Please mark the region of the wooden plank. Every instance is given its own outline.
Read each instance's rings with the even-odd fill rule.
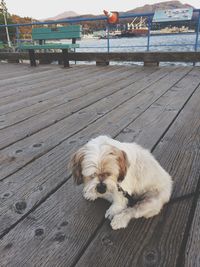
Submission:
[[[17,255],[20,259],[21,263],[25,263],[29,257],[22,255],[18,248],[23,246],[27,248],[26,251],[27,255],[31,255],[31,260],[36,264],[38,258],[43,262],[48,262],[55,266],[60,255],[62,256],[59,262],[61,267],[67,261],[68,267],[78,260],[77,249],[81,253],[84,248],[83,241],[86,245],[90,240],[91,235],[98,229],[98,225],[102,222],[106,206],[101,200],[91,204],[86,201],[82,201],[80,194],[82,188],[78,187],[73,187],[71,179],[65,185],[61,188],[34,212],[22,222],[4,238],[2,247],[8,246],[11,252],[6,260],[10,260],[10,255]],[[133,222],[126,230],[118,232],[111,231],[107,223],[101,229],[78,264],[85,267],[89,261],[93,264],[96,258],[96,266],[103,266],[107,261],[112,266],[121,266],[123,260],[123,266],[129,266],[132,262],[149,266],[149,264],[155,264],[155,266],[175,266],[192,202],[187,200],[179,203],[167,206],[160,215],[150,220],[138,220]],[[199,108],[198,101],[200,93],[200,86],[180,114],[177,120],[186,128],[190,127],[190,123],[194,116],[197,120],[196,114],[199,114]],[[38,229],[43,229],[40,240],[36,241],[37,235],[31,234]],[[74,212],[75,206],[80,208],[80,212]],[[194,130],[198,132],[198,124]],[[161,147],[162,150],[166,152],[166,148]],[[188,117],[188,109],[190,112],[190,117]],[[21,239],[22,245],[18,246]],[[177,176],[182,174],[180,170]],[[97,254],[94,253],[94,246]],[[189,122],[187,126],[185,120]],[[179,133],[183,130],[179,128]],[[166,135],[171,135],[169,131]],[[22,235],[22,231],[27,234]],[[31,254],[33,250],[36,254]],[[14,246],[7,245],[12,243]],[[15,245],[15,239],[18,243]],[[60,246],[57,245],[60,241]],[[58,212],[58,205],[60,208]],[[171,226],[173,221],[173,228]],[[121,249],[125,247],[128,249]],[[56,241],[55,244],[52,240]],[[39,255],[37,259],[36,255]]]
[[[200,249],[199,251],[200,245],[200,233],[199,229],[200,223],[200,198],[198,198],[196,207],[195,212],[190,230],[190,231],[188,234],[188,238],[186,246],[186,250],[183,253],[183,263],[185,267],[189,267],[191,266],[196,267],[200,266]]]
[[[4,87],[2,86],[5,86],[10,83],[10,84],[14,83],[19,82],[22,78],[27,80],[28,81],[29,81],[31,77],[44,77],[44,74],[52,73],[56,73],[60,69],[56,70],[55,68],[45,67],[47,68],[41,67],[37,69],[29,68],[26,64],[26,71],[22,69],[21,71],[18,71],[18,68],[11,68],[11,72],[7,72],[7,70],[9,69],[5,68],[6,73],[4,73],[3,69],[5,64],[2,66],[0,68],[2,75],[0,78],[0,91],[4,90]]]
[[[124,230],[118,231],[112,231],[107,221],[103,226],[102,231],[98,232],[94,240],[75,266],[97,266],[161,266],[179,266],[176,265],[180,247],[183,237],[189,214],[192,204],[192,200],[185,200],[177,203],[167,205],[159,215],[151,219],[146,220],[142,219],[136,220]],[[93,253],[90,252],[93,248]]]
[[[89,261],[94,264],[94,254],[92,250],[94,246],[100,261],[94,266],[103,266],[108,259],[111,266],[121,266],[121,259],[127,259],[123,266],[128,266],[132,263],[137,266],[159,266],[176,266],[180,250],[188,220],[190,220],[190,210],[192,202],[190,200],[190,206],[183,208],[180,215],[178,217],[173,213],[171,205],[167,205],[166,211],[154,219],[146,221],[146,226],[141,232],[141,223],[136,220],[131,222],[129,226],[125,232],[119,230],[116,235],[105,223],[93,240],[77,265],[78,266],[90,266]],[[175,189],[172,197],[179,197],[195,190],[198,182],[199,163],[200,157],[200,151],[192,151],[198,146],[199,140],[198,132],[199,126],[199,118],[200,108],[198,102],[200,95],[200,86],[194,94],[184,108],[165,136],[155,149],[154,154],[165,168],[171,173],[174,179]],[[103,236],[108,237],[108,239],[114,240],[110,253],[108,253],[103,249],[101,240]],[[184,201],[177,203],[178,207],[175,213],[179,213],[180,206],[183,205]],[[164,165],[159,155],[167,158]],[[185,164],[188,159],[188,152],[190,155],[189,164]],[[139,241],[137,240],[136,233],[140,233]],[[175,132],[177,137],[174,143],[173,141],[175,137]],[[125,245],[127,249],[120,249]],[[165,140],[165,146],[161,143]],[[121,231],[122,235],[118,236]],[[185,177],[182,176],[185,172]],[[148,226],[151,222],[151,227]],[[116,263],[116,257],[118,260]],[[193,162],[191,166],[191,161]]]
[[[118,135],[118,140],[122,141],[131,142],[136,142],[148,149],[153,148],[153,146],[148,146],[153,142],[155,146],[157,141],[162,137],[164,126],[166,130],[167,130],[171,121],[173,121],[174,115],[178,113],[180,109],[184,102],[188,99],[195,89],[200,83],[199,76],[200,69],[199,68],[192,71],[177,84],[172,87],[165,95],[149,107],[148,112],[145,112]],[[156,124],[156,130],[154,129]]]
[[[165,218],[169,218],[169,215],[173,216],[169,219],[176,222],[177,222],[178,226],[177,225],[176,229],[184,229],[186,223],[186,219],[184,217],[186,213],[185,211],[189,211],[190,206],[188,206],[182,205],[182,209],[181,214],[182,217],[176,220],[176,216],[177,213],[179,214],[180,209],[180,205],[172,215],[171,213],[171,209],[168,208],[168,214],[165,214],[163,219],[161,223],[161,219],[159,217],[159,225],[166,225],[163,221],[167,219]],[[62,241],[65,242],[65,238],[64,235],[60,234],[61,238]],[[85,210],[80,215],[78,212],[77,217],[78,215],[81,219],[81,215],[84,216]],[[104,239],[106,245],[108,240],[109,243],[109,238],[105,237]],[[78,226],[81,231],[82,231],[82,229],[79,224],[77,227],[76,225],[76,230],[78,230]],[[153,254],[154,256],[158,254],[157,250],[155,254],[155,250],[151,255]],[[163,259],[162,254],[158,259],[162,261]],[[171,228],[171,224],[167,222],[167,226]],[[121,238],[117,238],[116,241],[116,242],[120,242],[118,241],[121,240]],[[65,195],[69,195],[67,191],[64,191]],[[178,237],[182,236],[183,235],[183,231],[181,235],[179,233]],[[173,244],[175,243],[177,247],[177,238],[176,240]],[[145,257],[147,259],[144,259],[149,261],[149,257]],[[145,236],[148,231],[148,228],[146,232],[145,230]],[[43,214],[40,209],[40,215]],[[135,231],[134,231],[131,233],[135,235]],[[137,229],[136,233],[139,232],[139,229]],[[129,239],[129,244],[133,244],[130,241]],[[62,201],[60,197],[58,201]],[[157,227],[156,227],[154,231],[157,231]],[[46,239],[50,240],[50,236]],[[154,241],[155,238],[152,237],[153,241]],[[150,255],[147,253],[145,253],[145,255]],[[76,202],[77,203],[76,201],[72,201],[72,203]],[[168,232],[163,230],[164,233]],[[73,209],[70,208],[71,211],[75,209]],[[184,224],[184,228],[182,224],[182,222]],[[170,241],[170,247],[172,243]],[[59,194],[61,198],[60,191],[59,193]],[[91,224],[91,222],[90,221],[89,227]],[[54,226],[57,225],[59,224],[54,224]],[[131,250],[132,255],[134,254]],[[67,207],[69,205],[69,201],[68,203]],[[64,217],[65,217],[63,214],[61,215]],[[134,248],[135,248],[135,246],[131,246]],[[91,221],[91,216],[90,218],[89,216],[90,220]],[[153,231],[150,228],[151,232]],[[68,231],[71,233],[71,230]],[[115,257],[112,258],[115,260]],[[48,205],[49,207],[52,205]],[[67,213],[68,215],[69,217],[69,213]],[[130,234],[129,230],[128,233],[129,234]],[[81,238],[83,237],[81,234]],[[62,250],[63,246],[62,246],[61,250]],[[115,244],[114,247],[116,248]],[[69,187],[70,186],[66,187],[69,188]],[[56,207],[58,206],[56,205],[55,205]],[[45,207],[44,210],[46,210]],[[179,215],[177,215],[177,216],[181,216]],[[34,219],[36,219],[35,216]],[[141,227],[141,226],[142,225],[138,226]],[[163,232],[161,231],[160,231],[161,233]],[[60,251],[61,254],[62,251]],[[128,259],[130,258],[128,257],[127,257]],[[57,216],[52,216],[55,217]],[[72,218],[75,219],[77,218]],[[74,225],[74,220],[73,223]],[[164,226],[163,228],[165,229]],[[142,233],[144,232],[143,230]],[[54,234],[56,235],[55,232]],[[179,242],[180,244],[180,239]],[[140,246],[139,242],[138,243]],[[102,260],[101,256],[100,257]],[[169,265],[172,266],[174,265]],[[78,219],[76,220],[78,221]],[[80,220],[79,218],[79,222]],[[181,222],[181,226],[180,224]],[[55,226],[54,228],[56,228]],[[31,229],[33,229],[32,227]],[[164,240],[166,240],[165,238]],[[144,241],[146,242],[146,240]],[[145,244],[146,247],[146,243]],[[45,245],[44,247],[46,247]],[[159,245],[158,247],[160,247]],[[176,246],[175,248],[177,248]],[[45,255],[47,255],[46,253]],[[133,260],[132,258],[131,260]],[[85,266],[87,266],[86,264]],[[121,266],[120,264],[119,266]],[[162,264],[161,266],[163,266]],[[57,198],[56,199],[57,201]],[[54,200],[55,202],[55,199]],[[53,212],[52,213],[53,215]],[[187,219],[187,216],[186,217]],[[49,217],[48,218],[49,220]],[[60,223],[60,220],[59,221]],[[27,223],[26,224],[27,226]],[[174,226],[174,223],[173,224]],[[44,228],[44,225],[43,226]],[[110,229],[109,230],[110,232]],[[101,236],[102,238],[102,235]],[[151,257],[150,258],[151,260]],[[55,265],[55,262],[54,263]],[[102,265],[102,262],[101,263]]]
[[[50,66],[43,67],[38,69],[34,71],[34,70],[28,67],[27,68],[27,64],[14,64],[4,63],[0,63],[0,81],[7,79],[12,78],[15,76],[23,76],[27,74],[33,73],[37,73],[45,71],[52,70],[52,67]]]
[[[111,53],[103,52],[99,53],[95,52],[85,53],[78,52],[74,53],[69,53],[69,60],[84,61],[126,61],[149,62],[200,62],[200,52],[135,52],[131,53],[121,52],[120,53],[112,52]],[[19,59],[28,59],[28,54],[20,52],[21,53],[12,53],[0,52],[0,60],[10,59],[14,60]],[[36,53],[36,59],[41,59],[48,58],[52,60],[62,60],[62,53]]]
[[[91,66],[86,66],[86,67],[79,65],[80,66],[76,66],[78,65],[74,66],[68,70],[67,71],[63,68],[50,68],[52,69],[47,71],[49,72],[45,72],[46,76],[45,76],[43,72],[41,73],[35,70],[39,69],[43,69],[45,67],[38,66],[40,67],[33,70],[34,69],[29,67],[27,68],[34,71],[30,71],[30,75],[20,76],[18,77],[14,76],[13,78],[2,80],[0,81],[1,91],[5,90],[6,89],[10,89],[10,86],[15,84],[17,82],[19,86],[26,85],[31,85],[36,84],[40,82],[46,81],[49,79],[48,74],[51,73],[51,80],[53,76],[54,78],[55,79],[51,82],[58,80],[63,77],[65,76],[68,77],[78,71],[80,71],[80,75],[82,75],[82,71],[83,72],[89,73],[89,69],[91,72],[92,70]],[[35,80],[34,78],[35,76]]]
[[[42,73],[41,69],[42,70],[45,68],[40,66],[39,68],[35,69],[28,67],[27,68],[31,70],[29,74],[18,76],[13,75],[13,78],[3,79],[0,81],[0,90],[1,92],[6,90],[9,89],[9,86],[17,84],[15,83],[17,82],[19,86],[22,85],[30,85],[34,83],[38,82],[38,83],[48,79],[49,78],[48,76],[50,73],[52,78],[53,74],[55,78],[58,78],[60,76],[62,77],[64,70],[59,68],[57,69],[53,68],[49,70],[47,69],[48,70],[45,69]],[[73,68],[69,70],[71,71],[75,71],[76,68]],[[67,72],[66,75],[70,75],[71,74]],[[45,75],[46,73],[46,77]]]
[[[58,89],[55,93],[55,90],[47,93],[17,102],[17,103],[20,108],[18,111],[14,110],[14,112],[9,112],[9,114],[3,115],[0,116],[0,129],[6,128],[11,125],[28,119],[34,116],[43,112],[52,110],[52,112],[56,112],[56,110],[54,111],[51,109],[58,107],[60,110],[65,109],[65,103],[70,113],[65,112],[65,117],[70,114],[90,104],[95,100],[96,101],[101,98],[109,95],[114,92],[123,88],[123,86],[127,86],[133,83],[138,80],[146,74],[147,75],[154,71],[151,69],[146,70],[143,72],[140,71],[140,68],[136,69],[128,69],[122,73],[121,68],[118,70],[110,71],[104,75],[100,74],[98,78],[102,77],[100,80],[95,82],[90,85],[82,85],[80,88],[79,84],[71,90],[67,90],[67,88],[71,89],[72,86],[67,85]],[[61,115],[58,110],[56,114],[58,117],[56,120],[57,122]],[[5,113],[5,108],[0,109],[0,114]],[[27,107],[23,108],[23,102]],[[88,98],[84,97],[88,94]],[[35,104],[33,106],[33,100]],[[116,86],[112,85],[116,84]]]
[[[0,104],[5,104],[20,100],[23,98],[33,96],[56,89],[58,90],[60,86],[66,86],[66,80],[68,84],[68,85],[72,84],[74,85],[81,82],[81,83],[85,85],[87,84],[91,84],[91,79],[93,75],[93,73],[99,73],[99,75],[101,71],[96,68],[92,68],[94,69],[84,71],[77,77],[73,75],[67,77],[64,72],[59,75],[62,77],[56,77],[56,78],[52,80],[52,77],[48,79],[47,76],[44,81],[44,82],[35,81],[35,78],[33,81],[32,85],[23,86],[16,89],[12,85],[7,91],[6,88],[1,92],[0,93]]]
[[[74,85],[68,84],[63,86],[59,86],[58,90],[53,90],[45,92],[35,96],[31,96],[13,103],[10,103],[1,107],[0,108],[0,114],[4,115],[5,114],[15,112],[17,118],[17,112],[25,108],[24,113],[27,113],[30,108],[32,108],[34,113],[34,108],[37,108],[38,114],[40,110],[45,111],[45,107],[51,107],[65,103],[68,101],[72,101],[77,98],[96,90],[100,84],[102,85],[102,79],[95,81],[95,86],[93,83],[93,78],[90,85],[86,84],[86,85],[82,84],[83,79],[80,83],[80,87],[78,83]],[[117,68],[111,68],[111,70],[104,72],[104,69],[98,76],[98,78],[105,77],[103,80],[107,80],[107,76],[112,75],[110,76],[115,77],[114,73],[120,70]],[[125,74],[124,79],[127,78],[126,73],[135,73],[141,70],[137,68],[130,68],[132,69],[127,68],[126,70],[120,68],[122,75]]]
[[[126,87],[124,92],[119,91],[112,95],[107,99],[103,99],[63,120],[54,124],[51,126],[4,149],[0,151],[2,178],[12,173],[40,155],[45,153],[68,138],[68,137],[85,128],[90,124],[107,114],[106,117],[107,128],[111,127],[116,128],[117,124],[112,123],[119,120],[122,115],[124,123],[133,120],[134,114],[138,115],[154,101],[168,90],[172,86],[182,78],[188,71],[186,68],[181,68],[174,72],[170,73],[161,79],[156,74],[156,78],[158,82],[149,86],[149,80],[147,76],[134,86],[134,91],[132,84],[130,87]],[[0,139],[1,147],[3,147],[12,141],[6,132]],[[95,132],[101,132],[100,124],[96,129]],[[114,117],[113,122],[109,119],[112,113]],[[119,113],[114,110],[120,105]],[[21,153],[17,153],[15,152],[22,149]],[[133,102],[133,96],[135,105],[132,108]],[[36,147],[35,144],[41,144]],[[28,131],[27,127],[24,131]],[[38,124],[43,122],[39,121]],[[123,116],[127,115],[127,117]]]
[[[118,52],[106,53],[81,53],[78,52],[74,53],[70,53],[69,58],[71,60],[86,61],[96,61],[100,60],[107,61],[123,61],[154,62],[199,62],[200,60],[200,52],[139,52],[127,53],[123,52],[117,53]]]
[[[98,201],[94,204],[83,200],[80,194],[80,190],[74,187],[72,192],[69,186],[64,185],[62,189],[58,191],[56,197],[51,196],[46,203],[42,205],[6,235],[0,242],[0,259],[3,266],[17,266],[21,265],[46,266],[73,266],[79,257],[78,254],[84,250],[85,241],[90,241],[91,232],[97,227],[96,222],[101,220],[104,215],[105,209],[109,206],[103,201]],[[167,265],[169,257],[175,253],[178,253],[178,249],[181,242],[187,220],[188,214],[191,207],[191,201],[182,201],[184,202],[174,204],[166,207],[160,215],[150,220],[138,220],[126,229],[122,231],[112,231],[107,223],[103,226],[104,232],[97,235],[98,239],[91,248],[92,251],[90,257],[84,257],[84,254],[77,266],[176,266],[174,265]],[[174,232],[178,233],[171,241],[171,235],[162,235],[171,231],[173,225]],[[155,248],[154,244],[155,240],[158,240],[158,235],[160,236],[159,243]],[[81,209],[77,212],[75,212],[79,204],[81,203]],[[69,206],[69,200],[64,196],[69,196],[71,200]],[[129,235],[134,236],[130,243]],[[126,257],[124,257],[124,251],[126,251]],[[138,255],[142,258],[138,260]],[[119,242],[123,239],[123,243]]]
[[[48,78],[49,80],[49,77],[45,77],[45,75],[41,73],[42,74],[38,73],[34,75],[32,76],[34,77],[28,76],[21,76],[21,80],[20,77],[13,77],[13,78],[9,80],[9,79],[1,81],[0,80],[0,85],[5,87],[0,91],[2,91],[6,89],[10,89],[11,85],[13,85],[17,82],[20,85],[27,85],[25,86],[36,84],[40,82],[47,81]],[[73,66],[75,67],[71,68],[67,71],[64,69],[63,68],[53,69],[50,71],[45,73],[48,75],[48,73],[51,73],[51,76],[52,82],[56,82],[65,77],[65,78],[68,77],[69,78],[76,73],[78,72],[76,71],[80,71],[80,77],[84,71],[85,73],[86,74],[92,72],[94,72],[94,67],[92,70],[91,66],[88,66],[84,68],[80,66]],[[98,71],[98,69],[95,70]],[[32,74],[32,73],[33,72],[29,73]],[[33,68],[28,68],[31,69]],[[33,78],[35,77],[36,79]]]
[[[1,206],[0,212],[3,214],[1,224],[1,231],[4,232],[8,227],[31,209],[46,196],[48,196],[53,187],[57,187],[68,179],[66,171],[66,163],[71,154],[82,144],[83,144],[90,138],[96,134],[95,132],[97,128],[101,128],[101,131],[112,136],[118,135],[125,126],[139,114],[141,113],[135,105],[133,101],[130,101],[130,105],[126,105],[127,110],[125,111],[125,105],[121,105],[119,115],[116,111],[111,113],[110,116],[106,116],[81,132],[73,136],[40,158],[32,162],[10,177],[1,182],[0,195],[7,195],[7,196]],[[17,212],[10,207],[21,201],[26,201],[27,207],[19,212]],[[117,127],[111,127],[109,121],[115,122],[116,115],[118,123]],[[149,102],[150,99],[148,95],[146,101],[144,97],[141,100],[144,106],[144,101],[151,105]],[[125,121],[124,119],[124,115],[128,115]],[[71,188],[71,182],[69,182],[68,186]],[[104,132],[106,126],[108,129]],[[152,95],[151,91],[149,95]],[[67,146],[67,152],[65,151]]]

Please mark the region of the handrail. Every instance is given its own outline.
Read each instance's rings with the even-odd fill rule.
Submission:
[[[32,26],[47,25],[51,25],[67,23],[71,24],[76,23],[80,23],[85,21],[89,22],[90,21],[98,21],[102,20],[107,21],[107,17],[103,15],[103,16],[90,17],[84,18],[73,18],[61,20],[53,21],[44,21],[40,22],[24,23],[10,24],[6,25],[0,24],[0,28],[5,27],[15,27],[16,29],[16,36],[17,44],[20,40],[19,35],[19,27]],[[147,24],[148,28],[147,41],[146,45],[137,46],[130,46],[133,47],[146,47],[146,51],[150,51],[150,47],[154,47],[161,46],[159,47],[172,46],[185,46],[181,44],[161,44],[159,45],[150,43],[150,39],[155,36],[157,35],[152,35],[151,32],[152,20],[154,13],[128,13],[124,14],[122,13],[120,14],[119,15],[119,19],[123,19],[139,17],[147,17]],[[195,52],[196,50],[197,52],[199,45],[199,41],[200,19],[200,9],[193,9],[193,13],[198,13],[198,17],[197,24],[195,27],[195,31],[194,34],[196,33],[195,43],[191,44],[184,44],[188,46],[193,46]],[[107,43],[106,47],[101,47],[103,48],[107,48],[107,52],[110,52],[110,34],[109,36],[110,25],[107,25],[107,33],[108,31],[107,39]],[[165,33],[161,35],[173,35],[173,33]],[[192,33],[183,33],[186,35]],[[90,48],[88,47],[80,47],[83,48]],[[182,33],[177,33],[180,34],[184,34]]]
[[[96,16],[98,17],[90,18],[92,17],[85,18],[81,18],[69,19],[53,21],[48,21],[28,23],[20,24],[21,23],[15,24],[8,24],[7,27],[18,27],[40,25],[50,25],[54,24],[71,23],[87,21],[108,20],[106,16]],[[153,13],[129,13],[127,14],[119,14],[119,19],[135,17],[151,17],[155,14]],[[200,12],[200,9],[193,9],[193,12]],[[0,27],[5,27],[5,25],[4,24],[0,24]]]

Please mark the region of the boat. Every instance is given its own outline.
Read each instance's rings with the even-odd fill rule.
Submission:
[[[140,37],[147,36],[148,34],[148,28],[137,28],[139,29],[126,30],[122,31],[120,36],[123,37]]]
[[[189,28],[189,27],[182,26],[181,28],[179,27],[166,27],[162,29],[158,30],[151,30],[151,35],[155,35],[170,34],[185,33],[195,33],[195,31],[190,29]]]
[[[146,25],[146,18],[143,19],[142,16],[139,21],[138,23],[138,18],[134,18],[134,19],[131,23],[127,23],[126,29],[122,31],[120,37],[140,37],[147,36],[148,34],[148,27]]]

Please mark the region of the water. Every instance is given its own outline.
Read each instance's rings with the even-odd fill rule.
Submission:
[[[150,36],[150,52],[157,51],[167,52],[190,51],[194,51],[196,39],[196,34],[190,33],[192,34],[182,34],[159,36]],[[142,52],[147,51],[147,37],[135,37],[131,38],[118,38],[109,40],[110,45],[110,52]],[[84,39],[84,38],[76,42],[80,44],[80,48],[76,49],[76,52],[107,52],[108,50],[107,46],[108,40],[106,39]],[[193,63],[164,62],[159,65],[193,65]],[[111,64],[122,64],[131,65],[136,64],[143,65],[143,63],[135,62],[111,62]],[[200,36],[199,38],[198,47],[198,51],[200,51]],[[77,62],[77,64],[82,63],[90,64],[90,62]],[[63,42],[67,42],[64,39]],[[200,65],[198,62],[196,65]]]
[[[173,35],[163,36],[151,36],[150,41],[150,51],[194,51],[194,47],[196,38],[196,34],[191,34],[187,35],[177,35],[171,36]],[[110,39],[110,52],[139,52],[147,50],[147,37],[136,37],[134,38],[122,38]],[[107,39],[83,39],[79,41],[80,47],[76,52],[107,52]],[[180,46],[174,46],[178,44]]]

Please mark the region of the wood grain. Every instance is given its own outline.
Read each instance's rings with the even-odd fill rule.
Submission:
[[[105,99],[99,100],[97,106],[97,102],[74,114],[32,135],[0,151],[1,167],[1,179],[21,168],[29,162],[45,153],[79,131],[87,127],[95,121],[97,121],[98,127],[96,127],[95,133],[103,129],[100,126],[102,121],[107,124],[107,128],[110,128],[114,121],[118,121],[121,117],[125,124],[135,118],[133,117],[138,115],[153,101],[167,90],[178,80],[188,72],[186,69],[181,69],[176,71],[176,74],[169,72],[170,82],[166,83],[160,90],[160,85],[169,79],[166,75],[163,79],[156,75],[156,78],[159,84],[153,84],[149,87],[149,81],[148,77],[143,78],[139,83],[139,80],[136,86],[131,85],[125,88],[126,91],[120,91],[113,94]],[[9,136],[5,133],[0,140],[2,147],[7,143],[12,141]],[[136,98],[136,104],[133,108],[133,97]],[[28,136],[28,128],[22,128],[22,130],[27,132]],[[111,123],[109,118],[113,116],[113,120]],[[37,124],[46,122],[44,121],[36,122]],[[143,102],[145,97],[147,97],[147,101]],[[115,124],[115,128],[117,128],[118,124]],[[18,149],[22,152],[17,153]],[[127,114],[128,118],[123,116]],[[147,91],[146,94],[142,91]],[[117,109],[119,105],[119,112]],[[162,73],[159,74],[163,77]],[[155,91],[157,87],[157,92]],[[102,118],[102,120],[98,120]]]
[[[9,226],[12,221],[11,217],[14,216],[13,219],[17,219],[21,216],[26,212],[38,202],[44,195],[48,195],[53,188],[51,186],[56,187],[66,179],[66,170],[67,160],[70,156],[75,150],[78,146],[84,143],[88,140],[88,135],[92,133],[98,124],[97,122],[93,128],[92,124],[83,134],[81,132],[70,138],[65,142],[54,149],[37,160],[28,165],[19,172],[5,180],[5,181],[1,183],[2,196],[5,196],[4,192],[8,192],[8,196],[1,208],[1,213],[7,213],[7,216],[3,216],[6,218],[10,218],[5,220],[1,223],[2,227],[2,231]],[[13,214],[13,210],[7,207],[13,206],[10,201],[18,202],[26,198],[27,208],[20,214]],[[128,122],[123,117],[123,113],[121,113],[122,117],[122,125],[114,130],[119,133]],[[116,134],[112,132],[112,128],[110,128],[108,133],[112,135]],[[131,103],[130,108],[130,115],[134,107]],[[136,114],[141,111],[136,108]],[[23,153],[24,152],[19,150],[17,154]],[[141,88],[141,82],[138,86],[138,88]],[[117,114],[113,112],[113,118]],[[130,116],[130,119],[133,119],[133,116]],[[107,120],[109,120],[109,116],[107,116]],[[33,184],[28,186],[29,183]],[[19,181],[16,184],[15,181]],[[101,126],[103,127],[102,121]],[[66,151],[66,146],[67,148],[67,154]],[[12,188],[11,183],[14,187]],[[55,176],[57,178],[55,181]],[[11,212],[10,216],[8,214]],[[52,181],[54,181],[52,185]]]
[[[123,266],[138,266],[147,267],[151,266],[162,267],[175,267],[178,255],[188,218],[190,208],[192,204],[192,200],[187,200],[176,203],[172,205],[165,206],[162,212],[157,216],[151,219],[146,220],[144,219],[134,220],[126,229],[115,231],[111,229],[108,222],[105,223],[81,258],[75,266],[86,266],[90,267],[95,266],[114,266],[118,267]]]
[[[43,101],[39,103],[41,103],[45,100],[61,96],[63,94],[65,94],[71,92],[73,97],[75,93],[77,93],[77,86],[82,92],[81,88],[84,87],[84,81],[89,78],[87,77],[88,73],[84,72],[83,76],[80,75],[82,72],[79,66],[77,69],[76,67],[76,72],[71,73],[71,75],[76,77],[76,75],[80,76],[83,78],[79,82],[74,85],[74,83],[69,82],[68,78],[70,78],[64,73],[62,73],[63,78],[61,79],[64,81],[64,85],[62,84],[57,84],[57,82],[54,83],[55,80],[53,80],[54,87],[52,89],[45,92],[39,92],[38,95],[26,97],[18,100],[14,98],[12,102],[10,103],[5,104],[0,107],[0,111],[2,115],[22,109],[26,107],[32,106],[40,101]],[[36,80],[38,81],[33,81],[34,85],[34,90],[38,90],[41,87],[41,81]],[[105,75],[106,72],[111,74],[117,69],[115,68],[112,69],[108,71],[102,70],[101,75]],[[28,82],[27,87],[32,86]],[[51,78],[47,76],[45,79],[50,79]],[[46,80],[45,80],[43,85],[42,86],[45,86]],[[134,68],[132,68],[132,69],[134,73]],[[85,86],[88,85],[87,83]],[[74,80],[77,81],[77,79]],[[80,91],[79,94],[80,96]]]
[[[20,86],[21,85],[19,82],[19,87],[17,88],[10,84],[7,86],[4,85],[2,92],[0,92],[0,104],[5,104],[18,101],[22,99],[23,98],[24,99],[28,97],[37,95],[45,92],[49,92],[50,90],[59,89],[59,87],[66,86],[66,81],[68,85],[74,85],[81,82],[83,84],[91,84],[91,81],[92,73],[101,72],[96,68],[92,68],[94,69],[89,69],[78,73],[78,77],[75,75],[70,75],[70,73],[69,72],[67,76],[65,72],[61,72],[58,74],[51,74],[48,76],[43,75],[42,79],[44,80],[42,81],[36,78],[32,77],[32,83],[30,86],[30,82],[27,84]],[[23,82],[22,78],[21,76],[22,84]]]
[[[200,61],[200,52],[132,52],[134,53],[128,52],[129,53],[123,52],[118,53],[114,52],[109,53],[105,52],[96,53],[98,52],[89,53],[85,53],[78,52],[74,53],[69,53],[69,60],[84,61],[134,61],[141,62],[139,61],[146,62],[196,62]],[[28,53],[12,53],[0,52],[0,59],[3,60],[7,59],[11,60],[24,59],[29,59]],[[36,53],[34,57],[39,60],[47,58],[50,60],[62,60],[62,53]]]
[[[147,221],[146,229],[143,229],[140,223],[133,221],[123,234],[123,229],[119,237],[105,224],[100,230],[94,239],[86,250],[77,266],[92,266],[89,262],[94,263],[94,258],[92,250],[95,246],[99,256],[99,261],[95,266],[103,266],[108,261],[111,266],[121,266],[123,259],[127,259],[123,266],[130,266],[131,262],[135,266],[176,266],[177,261],[187,224],[189,218],[192,200],[188,208],[184,207],[185,201],[181,201],[177,203],[176,215],[172,211],[172,205],[169,203],[163,215],[165,219],[162,222],[162,215],[158,215],[158,217],[150,227]],[[192,150],[199,142],[198,134],[199,128],[199,118],[200,108],[198,102],[200,94],[200,87],[198,87],[191,98],[165,136],[165,147],[161,141],[157,146],[153,155],[159,155],[166,159],[164,163],[160,157],[158,158],[162,165],[169,171],[173,172],[173,167],[177,168],[174,174],[174,191],[173,196],[182,196],[187,193],[195,190],[198,182],[199,167],[198,163],[200,159],[200,151],[189,152],[190,156],[190,161],[187,156],[188,149]],[[110,241],[110,235],[115,237],[115,241],[112,246],[112,252],[108,253],[102,249],[101,237],[108,236]],[[140,233],[139,240],[137,240],[136,233]],[[180,215],[179,213],[181,205],[183,208]],[[133,231],[135,224],[139,226]],[[190,140],[190,147],[186,146]],[[180,138],[175,138],[174,133],[178,136]],[[184,153],[184,158],[179,155]],[[156,221],[157,219],[160,223],[157,225]],[[122,249],[124,245],[128,249]],[[175,217],[179,214],[179,218]],[[190,134],[188,130],[190,128]]]
[[[0,129],[6,128],[13,124],[16,124],[22,121],[29,119],[36,115],[50,110],[55,113],[59,113],[60,112],[51,110],[56,107],[62,108],[66,104],[75,108],[76,107],[75,102],[78,102],[77,99],[84,98],[88,94],[94,94],[98,95],[99,91],[107,88],[107,94],[112,93],[111,86],[113,83],[117,83],[116,88],[112,86],[113,92],[119,88],[119,84],[127,83],[127,84],[135,81],[141,77],[142,72],[138,74],[139,70],[135,69],[129,69],[119,74],[118,68],[103,74],[98,75],[98,80],[91,78],[91,82],[95,82],[88,85],[84,85],[84,82],[76,83],[76,86],[71,85],[71,84],[63,86],[57,86],[60,90],[52,90],[42,94],[27,98],[17,102],[17,105],[11,106],[14,111],[10,112],[5,117],[5,112],[8,112],[8,105],[2,109],[4,114],[0,115]],[[153,69],[145,72],[148,76],[148,72],[152,74]],[[71,109],[71,112],[75,112],[78,108],[74,109]],[[129,76],[132,78],[130,82]],[[96,101],[97,101],[98,97],[95,97]],[[89,104],[85,104],[86,107]],[[15,108],[18,107],[18,110]],[[102,95],[103,98],[103,92]]]
[[[67,162],[71,154],[89,139],[102,133],[106,133],[120,140],[136,140],[150,149],[155,148],[154,153],[164,167],[173,172],[175,179],[175,188],[174,197],[178,197],[188,192],[194,192],[197,179],[199,156],[198,146],[199,142],[199,101],[200,93],[198,68],[178,68],[153,71],[153,73],[130,84],[125,85],[125,81],[119,85],[119,91],[111,91],[111,95],[102,99],[94,106],[90,105],[81,111],[87,111],[81,114],[77,113],[70,116],[73,120],[58,122],[55,128],[49,127],[2,150],[1,159],[2,174],[7,178],[1,182],[0,193],[0,237],[0,261],[2,266],[74,266],[75,263],[79,266],[175,266],[187,224],[193,198],[167,205],[160,215],[148,221],[142,220],[133,221],[125,231],[112,232],[108,222],[104,223],[104,216],[108,203],[101,201],[91,203],[84,200],[81,195],[82,187],[75,187],[69,177],[70,173],[66,171]],[[87,123],[86,119],[91,119],[96,116],[96,120]],[[88,91],[87,99],[91,96],[92,91]],[[86,127],[82,128],[81,124],[85,123]],[[71,130],[75,131],[70,135]],[[190,180],[185,178],[189,176]]]
[[[193,266],[196,267],[200,266],[200,233],[199,229],[200,225],[200,198],[198,198],[195,212],[192,224],[190,230],[185,252],[184,259],[184,266],[187,267]]]

